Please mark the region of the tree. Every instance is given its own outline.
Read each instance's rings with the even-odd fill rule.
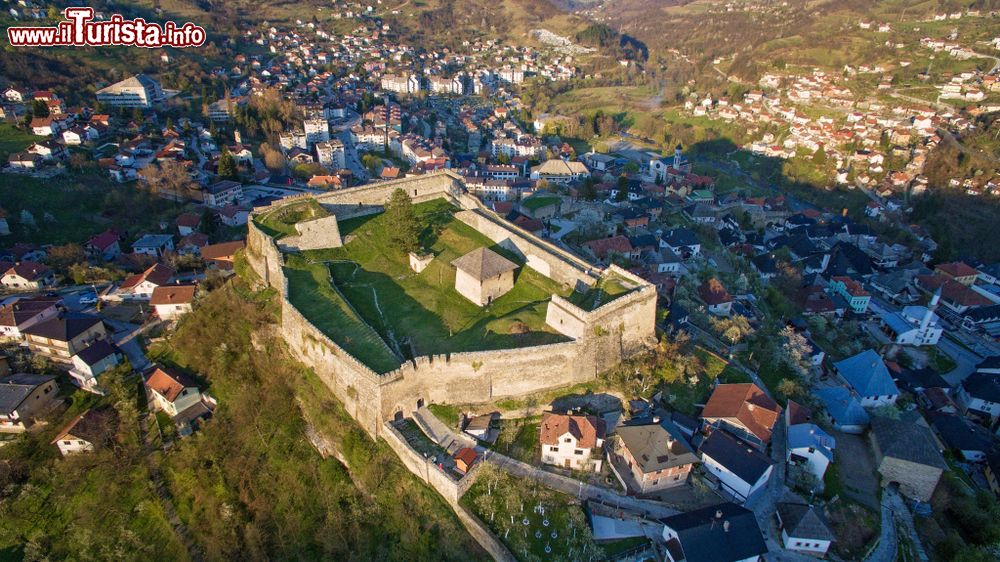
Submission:
[[[32,108],[31,113],[34,117],[38,117],[42,118],[47,117],[51,114],[50,113],[48,106],[45,101],[41,100],[34,100],[32,103]]]
[[[811,347],[805,337],[790,326],[785,326],[779,334],[783,342],[781,348],[780,356],[783,362],[796,373],[802,376],[808,373],[810,365],[809,357],[811,351]]]
[[[236,179],[238,175],[237,165],[234,156],[223,146],[219,160],[217,172],[220,177],[227,179]]]
[[[70,244],[52,247],[47,254],[47,258],[49,265],[61,271],[66,271],[72,265],[86,261],[86,254],[83,247],[78,244]]]
[[[185,167],[179,162],[175,160],[166,160],[157,166],[151,165],[143,169],[145,179],[151,190],[163,196],[177,200],[186,200],[188,195],[195,185]]]
[[[628,187],[629,181],[627,176],[623,175],[618,177],[616,189],[615,200],[620,202],[628,199]]]
[[[721,317],[723,318],[711,317],[710,322],[713,330],[732,345],[736,345],[740,341],[747,335],[751,333],[752,329],[746,317],[741,315],[736,315],[729,317]]]
[[[796,380],[787,378],[780,381],[776,389],[777,393],[788,398],[798,399],[807,395],[808,391],[802,383]]]
[[[393,191],[385,207],[385,213],[392,240],[398,245],[403,252],[411,252],[416,250],[419,246],[420,227],[412,205],[412,201],[409,195],[399,187]]]
[[[587,177],[582,184],[580,191],[580,195],[584,200],[592,201],[597,199],[597,191],[595,185],[596,180],[592,177]]]

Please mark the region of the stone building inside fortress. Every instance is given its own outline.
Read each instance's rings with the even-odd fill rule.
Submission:
[[[656,290],[651,284],[616,266],[601,269],[503,220],[466,192],[461,177],[447,170],[432,174],[336,191],[314,197],[332,216],[296,224],[297,234],[275,240],[250,220],[246,256],[252,269],[281,295],[281,330],[291,351],[305,364],[311,367],[365,429],[374,436],[383,431],[382,423],[430,403],[480,404],[502,398],[514,398],[589,381],[655,341]],[[524,266],[576,291],[587,291],[609,276],[628,286],[628,292],[588,310],[559,295],[551,295],[544,322],[570,341],[525,347],[421,356],[403,361],[397,369],[379,374],[351,355],[311,323],[290,303],[283,265],[288,252],[343,246],[338,227],[339,220],[377,212],[396,188],[404,189],[416,204],[444,197],[458,208],[454,217],[520,258]],[[514,276],[518,265],[500,257],[513,268],[492,259],[490,284],[455,289],[474,302],[487,303],[509,289],[505,276]],[[294,203],[303,198],[279,201],[268,208],[256,210],[254,217]]]

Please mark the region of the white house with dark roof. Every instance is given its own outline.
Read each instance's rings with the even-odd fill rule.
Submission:
[[[666,544],[666,561],[671,562],[758,562],[769,551],[756,518],[752,511],[731,503],[723,503],[661,519],[664,526],[663,537]]]
[[[781,531],[782,545],[787,549],[822,556],[826,554],[834,539],[834,535],[818,510],[809,505],[794,503],[778,503],[776,513]]]
[[[68,374],[76,385],[85,390],[99,393],[98,388],[97,377],[105,372],[121,363],[123,356],[120,350],[112,343],[103,339],[96,341],[73,356],[71,360],[73,365]]]
[[[58,393],[57,381],[54,376],[19,373],[0,379],[0,432],[9,433],[19,433],[25,431],[32,425],[34,416],[42,413],[53,403]]]
[[[734,498],[736,502],[743,504],[764,490],[773,471],[773,464],[769,457],[747,443],[738,439],[722,429],[716,429],[701,445],[700,451],[706,474],[717,483],[719,489]]]
[[[479,306],[485,306],[512,289],[514,284],[514,273],[518,265],[493,251],[487,248],[478,248],[453,261],[452,264],[456,269],[455,289],[463,296]]]

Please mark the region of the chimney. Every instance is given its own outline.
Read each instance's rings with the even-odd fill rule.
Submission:
[[[723,517],[723,513],[721,509],[719,510],[717,510],[715,515],[716,519],[720,519]]]
[[[661,420],[659,416],[653,416],[652,420],[654,424],[659,424]]]
[[[728,533],[730,526],[730,522],[727,520],[723,522],[723,526],[724,532],[726,532]]]

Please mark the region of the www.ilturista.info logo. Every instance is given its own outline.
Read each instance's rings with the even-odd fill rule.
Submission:
[[[115,14],[106,20],[92,21],[94,17],[94,8],[71,7],[64,10],[63,14],[66,19],[54,27],[11,27],[7,29],[9,43],[13,46],[131,46],[148,48],[171,47],[195,47],[205,44],[206,34],[204,28],[189,22],[179,26],[171,21],[160,24],[148,22],[141,18],[126,21],[121,15]]]

